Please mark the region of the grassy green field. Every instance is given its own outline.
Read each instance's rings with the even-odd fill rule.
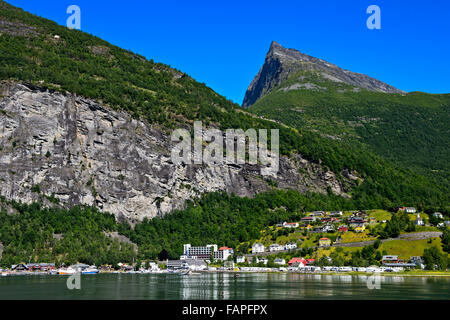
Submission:
[[[390,220],[391,218],[391,213],[387,212],[389,211],[378,209],[374,209],[376,210],[368,210],[367,212],[369,216],[370,217],[374,217],[377,221],[377,222],[385,220]]]
[[[342,235],[341,237],[342,239],[341,243],[345,243],[360,242],[365,241],[376,240],[376,238],[368,234],[368,230],[366,228],[366,230],[360,233],[351,232],[347,232]]]
[[[408,241],[404,240],[395,240],[387,241],[381,244],[380,250],[385,251],[390,255],[398,255],[400,259],[408,259],[412,256],[422,256],[424,249],[436,245],[442,252],[441,239],[439,238],[431,238],[431,242],[429,244],[429,239],[417,240]]]

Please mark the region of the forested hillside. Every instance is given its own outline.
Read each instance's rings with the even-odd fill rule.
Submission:
[[[408,167],[441,173],[450,171],[449,159],[450,155],[450,130],[448,124],[450,120],[450,94],[429,94],[418,92],[399,94],[375,92],[362,89],[355,90],[355,87],[345,84],[331,81],[313,72],[300,71],[292,76],[249,108],[250,111],[268,118],[276,119],[294,128],[316,131],[337,141],[349,142],[360,147],[366,147],[380,156],[393,161],[404,167]],[[318,87],[314,90],[302,89],[288,89],[299,83],[312,83]]]
[[[190,124],[194,120],[203,120],[206,125],[214,124],[221,128],[280,128],[280,150],[282,154],[300,153],[308,159],[322,164],[339,175],[343,169],[356,170],[361,176],[363,182],[350,193],[360,205],[372,208],[406,203],[412,205],[445,205],[449,199],[448,185],[435,177],[396,164],[386,159],[393,158],[379,152],[383,143],[371,134],[372,127],[356,132],[369,140],[374,138],[378,148],[366,148],[349,140],[330,137],[337,126],[328,124],[329,132],[307,125],[300,125],[290,115],[303,114],[303,111],[267,113],[272,118],[286,122],[292,129],[241,111],[239,106],[228,101],[207,87],[181,72],[110,44],[89,34],[59,26],[54,22],[31,15],[2,1],[0,15],[2,26],[0,41],[0,79],[23,81],[63,92],[67,91],[93,99],[117,109],[125,110],[134,115],[168,131],[180,124]],[[396,154],[401,146],[395,135],[390,135],[392,128],[383,126],[387,146],[396,146],[390,154]],[[436,163],[443,163],[442,157],[448,150],[435,148],[429,151],[436,154]],[[415,161],[424,162],[418,152],[412,156],[410,148],[406,152],[405,158],[420,159]],[[339,100],[324,109],[323,114],[328,116],[335,111],[331,106],[340,104]],[[440,121],[444,120],[437,109],[434,118]],[[444,97],[435,104],[440,105],[449,99]],[[283,106],[282,101],[274,100],[273,104]],[[348,134],[354,134],[356,129],[349,130]],[[268,96],[266,102],[273,105]],[[427,141],[427,136],[420,143]],[[254,111],[259,111],[256,105]]]

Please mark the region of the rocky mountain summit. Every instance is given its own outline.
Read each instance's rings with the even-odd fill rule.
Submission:
[[[243,107],[249,107],[276,87],[294,73],[301,71],[315,71],[324,78],[336,82],[345,83],[356,87],[374,91],[389,93],[403,93],[403,91],[397,89],[385,83],[363,74],[348,71],[326,61],[304,54],[294,49],[288,49],[273,41],[267,54],[263,65],[258,73],[249,86],[246,92],[243,103]],[[298,84],[305,88],[315,89],[314,84]]]
[[[219,166],[199,165],[176,165],[172,163],[170,153],[172,146],[171,138],[158,125],[152,126],[146,122],[134,119],[126,111],[115,111],[94,101],[68,93],[62,93],[22,83],[3,81],[0,85],[0,194],[8,199],[30,203],[39,200],[58,202],[69,207],[77,204],[94,205],[114,214],[119,219],[137,221],[163,215],[183,206],[186,201],[207,192],[222,190],[242,196],[253,196],[259,192],[268,191],[275,185],[280,188],[291,188],[302,192],[311,191],[324,193],[330,188],[334,193],[346,196],[346,192],[358,179],[353,173],[342,172],[343,179],[337,179],[335,174],[319,164],[308,161],[299,155],[281,157],[279,174],[270,181],[260,175],[260,167],[256,165],[223,165]]]

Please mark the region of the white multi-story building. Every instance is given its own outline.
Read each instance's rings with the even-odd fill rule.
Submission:
[[[284,228],[297,228],[299,227],[299,223],[298,222],[294,222],[288,223],[290,222],[284,222],[283,225]]]
[[[211,255],[215,252],[219,250],[217,250],[217,246],[216,244],[212,244],[205,246],[198,246],[194,247],[189,244],[184,244],[183,247],[183,256],[186,260],[186,258],[203,259],[210,259]]]
[[[215,260],[219,260],[226,261],[229,257],[233,255],[233,249],[231,248],[225,247],[221,247],[218,251],[214,251],[213,255]]]
[[[239,263],[245,263],[245,256],[239,256],[236,258],[236,262]]]
[[[263,253],[265,250],[265,248],[263,244],[261,243],[255,243],[254,245],[253,243],[252,249],[252,253]]]
[[[284,265],[286,264],[285,259],[277,258],[275,260],[274,258],[274,263],[280,265]]]

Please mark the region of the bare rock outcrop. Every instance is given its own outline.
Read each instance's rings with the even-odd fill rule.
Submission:
[[[260,175],[260,168],[256,165],[176,165],[171,161],[170,152],[173,145],[168,135],[158,127],[132,118],[128,113],[114,110],[97,102],[70,94],[51,91],[23,83],[1,82],[0,87],[0,194],[8,199],[30,203],[37,200],[44,195],[58,200],[61,204],[69,206],[80,204],[93,205],[112,213],[119,219],[134,221],[160,216],[182,207],[187,199],[192,199],[204,193],[222,190],[242,196],[254,196],[257,192],[267,191],[274,187],[295,189],[301,192],[314,191],[324,193],[330,186],[334,193],[344,195],[354,182],[351,176],[338,179],[334,173],[297,155],[280,158],[280,169],[272,184]]]

